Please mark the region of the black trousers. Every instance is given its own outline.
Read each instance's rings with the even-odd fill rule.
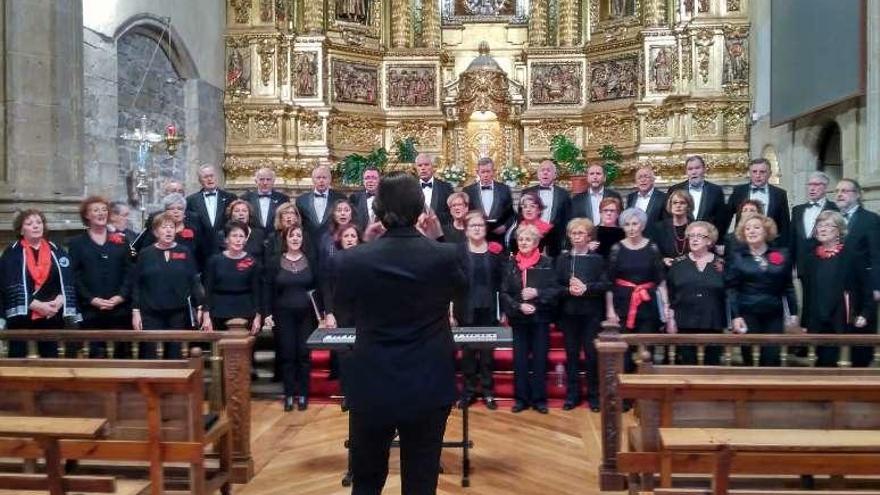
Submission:
[[[311,325],[312,317],[310,310],[294,311],[284,309],[275,311],[273,316],[276,324],[275,331],[278,344],[276,351],[276,360],[279,361],[285,396],[299,395],[303,397],[308,397],[311,365],[310,352],[305,344],[312,329]]]
[[[53,329],[55,330],[64,329],[64,320],[58,313],[55,317],[48,319],[43,318],[32,320],[30,315],[10,318],[7,323],[7,328],[11,330],[40,329]],[[39,341],[37,344],[38,353],[39,357],[50,358],[58,357],[58,347],[57,342],[51,341]],[[9,341],[8,356],[11,358],[16,358],[27,357],[27,343],[23,341]]]
[[[514,364],[514,395],[517,402],[526,405],[533,405],[537,406],[546,405],[547,401],[546,375],[547,369],[547,356],[549,349],[549,324],[545,322],[537,322],[529,320],[512,323]]]
[[[131,329],[131,313],[119,311],[90,311],[83,313],[83,320],[80,325],[80,328],[88,330],[127,330]],[[89,358],[107,358],[107,342],[89,342]],[[113,359],[127,359],[131,358],[131,342],[115,342]]]
[[[350,412],[351,462],[353,481],[352,495],[380,495],[388,474],[389,450],[396,431],[399,435],[402,486],[401,493],[405,495],[431,495],[436,494],[443,438],[450,407],[446,407],[426,411],[408,418],[394,419],[386,415],[354,411]]]
[[[158,311],[141,309],[141,316],[142,325],[144,330],[183,330],[189,328],[190,324],[189,313],[188,309],[184,308],[182,309],[166,310]],[[182,343],[170,342],[163,343],[163,357],[166,359],[182,359]],[[140,359],[157,359],[157,343],[143,342],[139,344],[139,355]]]
[[[778,311],[762,313],[743,313],[742,316],[746,323],[749,333],[756,334],[782,334],[784,331],[784,315],[781,306]],[[780,366],[780,346],[761,346],[759,362],[759,366]],[[754,362],[752,354],[751,346],[742,346],[741,349],[744,366],[753,366]]]
[[[566,384],[567,390],[566,401],[576,404],[581,401],[581,389],[579,376],[580,366],[580,354],[583,349],[586,361],[587,399],[591,402],[597,402],[599,398],[597,352],[595,344],[595,340],[601,330],[602,315],[596,314],[586,315],[562,315],[559,320],[559,325],[563,332],[566,357]]]
[[[494,349],[477,349],[469,348],[464,350],[462,354],[461,369],[463,376],[463,395],[469,397],[475,396],[478,386],[482,386],[482,396],[494,396],[493,370],[494,366]],[[490,326],[497,325],[494,311],[489,308],[474,309],[473,317],[470,326]]]

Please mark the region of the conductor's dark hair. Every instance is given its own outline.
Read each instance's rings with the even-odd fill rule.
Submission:
[[[419,185],[419,181],[414,176],[404,172],[392,172],[385,176],[380,181],[377,194],[373,204],[373,208],[376,216],[386,228],[414,226],[425,207],[424,202],[424,196]]]

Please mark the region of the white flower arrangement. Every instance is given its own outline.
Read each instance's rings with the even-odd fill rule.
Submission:
[[[525,181],[529,176],[528,170],[521,166],[514,165],[513,163],[510,163],[501,169],[500,174],[501,179],[506,183],[515,183],[519,184]]]
[[[459,164],[450,164],[442,169],[439,174],[440,178],[443,180],[456,185],[463,183],[466,178],[466,172]]]

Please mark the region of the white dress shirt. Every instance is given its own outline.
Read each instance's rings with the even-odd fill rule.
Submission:
[[[635,207],[640,209],[644,212],[647,212],[650,200],[654,192],[654,188],[652,188],[644,194],[637,192]]]
[[[203,196],[210,223],[213,227],[215,224],[217,209],[217,204],[218,194],[216,190],[212,191],[204,191]]]
[[[824,197],[819,200],[814,202],[809,202],[804,210],[803,221],[804,231],[806,238],[810,238],[812,235],[816,220],[818,216],[824,208],[827,200]]]
[[[693,187],[689,184],[686,190],[690,195],[693,201],[693,211],[692,213],[694,218],[698,219],[704,186],[702,184],[698,187]]]
[[[604,188],[603,188],[597,192],[589,191],[589,197],[591,204],[591,210],[592,216],[591,220],[593,221],[594,225],[599,225],[600,220],[601,216],[599,206],[604,196]]]
[[[761,191],[753,191],[754,186],[750,183],[749,186],[749,199],[761,201],[764,206],[764,214],[767,215],[770,210],[769,197],[769,185],[764,185]]]
[[[432,187],[421,187],[422,192],[424,196],[425,202],[425,206],[426,210],[430,209],[431,207],[433,195],[433,188],[435,185],[434,179],[432,176],[428,181],[420,180],[420,186],[426,184],[430,184]]]
[[[367,211],[369,223],[371,223],[375,222],[375,214],[372,207],[375,196],[368,196],[366,202]]]
[[[313,200],[313,204],[317,219],[319,223],[323,220],[326,211],[327,205],[327,192],[320,192],[314,189],[312,196]]]
[[[494,184],[486,187],[490,189],[483,189],[482,184],[479,184],[480,190],[480,196],[483,208],[484,213],[488,219],[490,215],[494,202]]]
[[[539,186],[538,193],[545,207],[541,214],[542,220],[549,223],[551,220],[552,210],[553,206],[554,194],[553,186],[548,186],[550,187],[546,189],[542,188],[545,186]]]
[[[268,215],[270,207],[271,198],[268,196],[259,196],[259,203],[261,223],[263,227],[268,227]]]

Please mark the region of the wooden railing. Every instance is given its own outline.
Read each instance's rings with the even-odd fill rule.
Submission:
[[[642,371],[661,365],[664,373],[675,373],[675,357],[681,346],[693,346],[697,348],[698,367],[705,368],[707,374],[734,367],[734,355],[741,346],[747,346],[753,357],[758,358],[762,347],[769,346],[780,347],[780,368],[754,368],[783,373],[782,367],[793,376],[803,373],[809,373],[816,363],[816,349],[820,346],[840,347],[840,358],[837,363],[837,367],[872,375],[880,371],[880,335],[852,335],[730,334],[621,334],[616,327],[607,327],[597,340],[600,386],[603,454],[599,472],[601,490],[623,490],[625,485],[625,476],[617,470],[617,454],[620,450],[623,437],[622,424],[623,403],[618,391],[619,377],[624,371],[627,354],[633,352],[632,358]],[[869,368],[851,368],[849,357],[852,347],[873,347],[873,359]],[[703,366],[705,351],[708,346],[718,346],[722,348],[721,366]],[[795,359],[790,351],[796,347],[806,347],[807,353],[805,359]],[[688,366],[690,374],[694,372],[694,366]],[[823,368],[828,372],[835,368]],[[759,359],[754,359],[755,367]]]
[[[139,343],[156,343],[157,355],[161,360],[163,343],[180,343],[184,358],[191,356],[190,348],[199,347],[206,361],[205,368],[209,370],[208,399],[212,413],[225,410],[231,424],[233,448],[232,478],[234,483],[245,483],[253,477],[254,469],[250,441],[250,419],[251,354],[254,338],[245,331],[210,332],[166,330],[146,331],[114,330],[0,330],[0,358],[8,358],[8,341],[18,341],[27,342],[27,359],[40,359],[38,352],[38,342],[54,342],[57,346],[59,357],[65,356],[88,359],[90,343],[106,342],[107,358],[113,359],[120,344],[130,344],[133,360],[137,360]]]

